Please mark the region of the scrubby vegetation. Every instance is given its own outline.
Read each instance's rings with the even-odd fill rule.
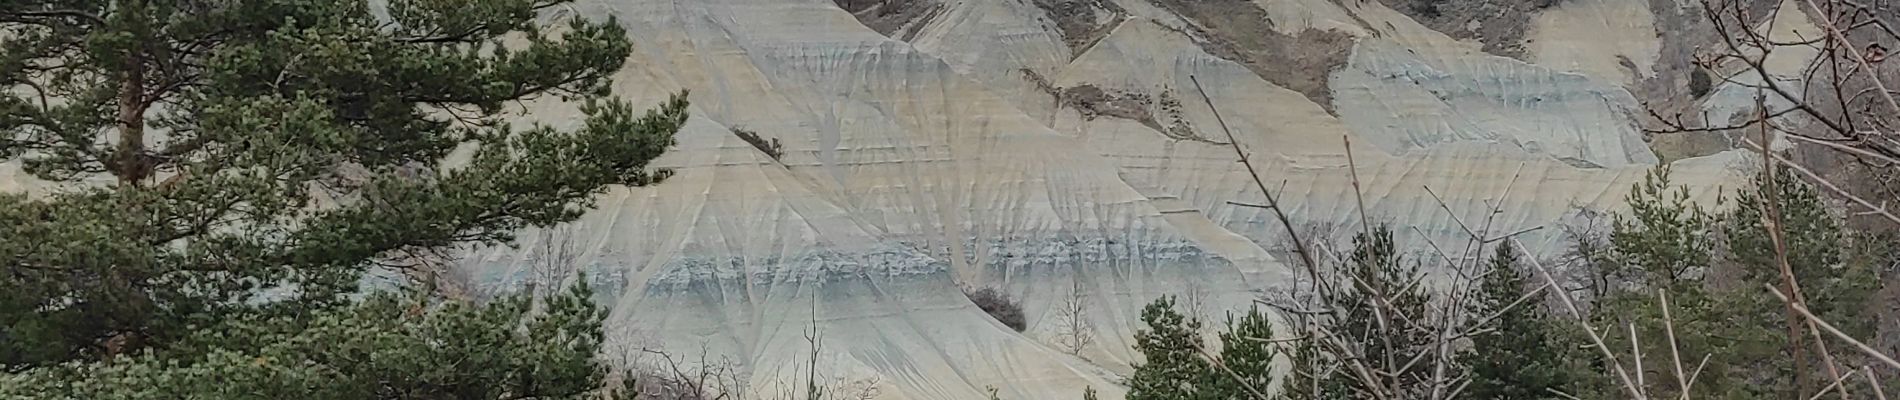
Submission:
[[[767,139],[760,136],[757,132],[740,127],[733,127],[731,130],[736,136],[776,161],[782,160],[783,150],[780,140],[776,138]]]
[[[1873,338],[1877,332],[1866,313],[1879,307],[1877,270],[1894,262],[1884,240],[1844,228],[1816,189],[1794,179],[1759,183],[1732,194],[1729,205],[1712,211],[1690,201],[1687,191],[1669,184],[1667,168],[1649,174],[1626,199],[1631,211],[1615,217],[1606,236],[1580,235],[1565,274],[1558,277],[1511,240],[1498,241],[1471,273],[1473,284],[1433,289],[1420,283],[1419,267],[1430,262],[1407,260],[1394,252],[1391,231],[1376,226],[1359,235],[1351,250],[1311,292],[1272,302],[1290,331],[1277,335],[1257,308],[1222,332],[1218,356],[1199,341],[1202,322],[1179,314],[1172,298],[1160,298],[1144,310],[1135,348],[1146,358],[1129,380],[1131,399],[1260,398],[1271,391],[1287,399],[1459,398],[1488,399],[1574,398],[1675,398],[1687,395],[1729,399],[1789,398],[1833,391],[1871,399],[1876,390],[1872,357],[1796,318],[1776,293],[1801,293],[1806,309],[1852,338]],[[1289,365],[1279,381],[1266,379],[1276,361]],[[1787,272],[1800,278],[1799,291],[1790,290]]]
[[[983,311],[1001,323],[1019,332],[1023,331],[1027,328],[1025,316],[1020,304],[1003,292],[994,288],[985,287],[981,288],[964,288],[964,294]]]
[[[1695,98],[1700,98],[1707,95],[1712,91],[1714,83],[1712,75],[1707,69],[1701,68],[1695,68],[1690,72],[1688,86],[1690,97]]]

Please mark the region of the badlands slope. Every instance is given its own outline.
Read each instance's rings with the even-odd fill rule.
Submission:
[[[1193,296],[1207,319],[1291,283],[1280,228],[1265,210],[1229,204],[1263,202],[1196,81],[1301,225],[1336,227],[1329,242],[1345,242],[1360,220],[1344,143],[1350,138],[1368,218],[1393,224],[1413,251],[1463,242],[1453,215],[1481,219],[1491,200],[1503,203],[1494,231],[1538,229],[1522,237],[1549,258],[1563,251],[1559,227],[1586,223],[1584,210],[1615,210],[1632,183],[1659,162],[1637,128],[1640,103],[1627,88],[1654,74],[1616,69],[1619,55],[1640,68],[1660,61],[1658,37],[1628,30],[1650,28],[1646,1],[1572,0],[1531,21],[1524,60],[1488,54],[1477,40],[1451,38],[1375,1],[1231,0],[1201,3],[1166,0],[593,0],[574,7],[579,16],[614,16],[628,28],[638,50],[617,82],[617,94],[651,104],[674,90],[691,89],[694,117],[663,164],[679,173],[665,185],[612,191],[595,211],[560,235],[528,235],[521,247],[473,250],[461,265],[478,286],[504,291],[533,279],[547,239],[565,235],[578,247],[576,261],[611,297],[616,345],[731,362],[754,390],[777,393],[803,384],[813,326],[819,331],[818,376],[835,384],[876,382],[880,399],[972,399],[993,387],[1008,399],[1074,398],[1087,385],[1119,398],[1118,381],[1138,359],[1129,349],[1141,306],[1161,295]],[[1075,358],[1056,349],[1054,308],[1074,286],[1085,294],[1098,342]],[[1731,181],[1735,153],[1676,161],[1676,178],[1706,200]],[[962,296],[959,287],[996,287],[1022,300],[1030,327],[1020,334],[990,319]],[[574,123],[571,107],[536,104],[530,118],[554,124]],[[738,128],[784,144],[777,160],[733,135]],[[1252,9],[1213,21],[1207,4]],[[1326,66],[1289,58],[1325,57]]]
[[[1684,15],[1688,0],[1564,0],[1523,19],[1522,37],[1488,38],[1437,31],[1376,0],[584,0],[565,15],[616,19],[627,28],[636,52],[616,80],[615,94],[646,105],[690,89],[694,115],[661,163],[678,173],[660,186],[611,190],[584,219],[555,231],[525,233],[519,246],[468,250],[457,266],[479,291],[513,291],[547,277],[535,267],[552,258],[571,259],[612,306],[609,337],[617,354],[659,362],[642,348],[739,368],[743,385],[762,393],[800,392],[813,353],[823,385],[874,387],[882,399],[977,399],[993,387],[1003,399],[1076,399],[1086,385],[1120,399],[1119,380],[1139,358],[1130,350],[1140,307],[1162,294],[1193,297],[1208,320],[1292,283],[1280,226],[1266,210],[1230,204],[1264,202],[1221,127],[1228,126],[1299,226],[1334,227],[1326,241],[1343,244],[1360,226],[1354,166],[1368,219],[1392,224],[1412,252],[1462,243],[1465,234],[1451,215],[1477,221],[1497,202],[1494,232],[1539,228],[1521,237],[1543,257],[1562,252],[1561,227],[1588,223],[1586,210],[1616,210],[1632,184],[1660,162],[1638,130],[1639,102],[1667,97],[1684,58],[1656,15]],[[1673,162],[1676,179],[1704,200],[1733,184],[1738,153],[1726,152]],[[1074,286],[1085,296],[1097,342],[1078,357],[1057,350],[1055,308]],[[992,320],[963,296],[960,287],[996,287],[1022,301],[1030,327],[1019,333]],[[561,127],[579,123],[572,104],[533,103],[524,118]],[[34,191],[43,185],[0,164],[0,189]],[[735,136],[740,128],[783,143],[777,159]],[[1707,107],[1732,111],[1735,99],[1719,91]],[[1514,47],[1513,59],[1486,51]]]
[[[1547,65],[1487,54],[1477,41],[1452,39],[1376,2],[1316,0],[1227,1],[1257,8],[1267,21],[1210,21],[1206,11],[1168,0],[1062,1],[597,0],[575,7],[579,15],[618,17],[639,49],[618,82],[618,94],[650,103],[675,90],[692,89],[695,115],[676,150],[662,160],[679,175],[660,186],[616,191],[566,233],[579,247],[577,263],[613,295],[612,335],[620,345],[728,361],[747,370],[746,384],[769,393],[801,385],[813,325],[820,334],[819,375],[831,383],[875,382],[883,399],[981,399],[989,386],[1011,399],[1073,398],[1087,385],[1119,398],[1116,382],[1138,358],[1129,350],[1140,306],[1160,295],[1194,296],[1208,319],[1291,282],[1279,227],[1264,210],[1228,204],[1263,200],[1193,83],[1196,79],[1299,224],[1337,227],[1331,241],[1342,242],[1357,228],[1357,209],[1344,143],[1350,137],[1369,219],[1393,223],[1410,249],[1459,243],[1462,232],[1450,214],[1480,219],[1489,201],[1503,201],[1497,232],[1544,227],[1523,237],[1550,257],[1563,250],[1558,227],[1585,223],[1582,210],[1616,209],[1631,184],[1658,163],[1635,125],[1640,105],[1627,87],[1649,76],[1613,68],[1620,55],[1640,67],[1660,61],[1658,38],[1625,31],[1648,28],[1646,3],[1630,0],[1572,0],[1533,19],[1524,57]],[[504,289],[533,279],[540,235],[525,244],[472,252],[462,265],[477,284]],[[1099,341],[1076,358],[1057,351],[1053,307],[1080,286]],[[991,320],[961,295],[959,286],[997,287],[1023,301],[1030,328],[1020,334]],[[1728,182],[1734,153],[1677,161],[1676,176],[1706,199]],[[739,127],[783,143],[783,157],[775,160],[732,134]],[[530,116],[551,123],[572,123],[572,110],[549,104]],[[1263,42],[1220,31],[1252,26],[1272,31]],[[1274,57],[1332,57],[1319,68]],[[1332,49],[1301,45],[1330,31]]]

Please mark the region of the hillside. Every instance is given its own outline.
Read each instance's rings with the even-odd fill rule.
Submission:
[[[1563,228],[1601,224],[1589,216],[1620,207],[1632,184],[1665,162],[1702,202],[1743,180],[1733,169],[1741,155],[1716,136],[1649,138],[1643,133],[1646,105],[1735,115],[1750,106],[1740,87],[1720,86],[1703,99],[1687,93],[1692,50],[1712,39],[1678,0],[688,0],[587,0],[543,18],[615,18],[633,40],[633,56],[615,77],[613,93],[644,107],[690,90],[691,118],[659,165],[676,173],[662,185],[611,189],[583,219],[558,230],[521,232],[519,246],[464,249],[451,264],[472,294],[507,293],[572,274],[547,271],[551,259],[585,272],[609,309],[607,347],[638,356],[640,348],[737,365],[753,389],[779,393],[812,363],[826,380],[876,384],[879,399],[983,399],[993,387],[1005,399],[1079,398],[1083,386],[1120,399],[1117,383],[1137,360],[1130,343],[1141,307],[1163,294],[1193,298],[1201,310],[1233,310],[1293,283],[1284,229],[1264,204],[1256,178],[1275,192],[1292,222],[1334,243],[1346,240],[1362,219],[1393,224],[1402,247],[1418,254],[1467,237],[1458,220],[1492,220],[1492,232],[1528,231],[1520,239],[1549,258],[1564,251]],[[1097,342],[1075,357],[1056,348],[1056,308],[1073,289],[1083,290]],[[1020,333],[985,315],[962,291],[991,286],[1022,302],[1028,327]],[[579,105],[549,99],[517,104],[523,120],[570,128],[581,122]],[[0,190],[54,191],[9,164],[0,166]],[[1805,16],[1784,12],[1773,34],[1800,35]],[[1233,141],[1255,162],[1240,164]]]

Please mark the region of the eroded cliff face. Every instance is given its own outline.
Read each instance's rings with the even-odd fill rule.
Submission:
[[[587,0],[555,17],[618,18],[634,41],[635,54],[616,78],[615,95],[650,105],[679,90],[692,90],[692,118],[660,165],[677,171],[664,185],[612,190],[581,220],[556,232],[524,232],[517,247],[469,249],[455,267],[481,292],[506,292],[555,275],[536,267],[554,258],[585,272],[612,307],[609,346],[638,355],[643,347],[738,365],[755,391],[800,393],[813,350],[806,336],[817,328],[819,376],[829,382],[875,382],[882,399],[984,399],[990,386],[1007,399],[1074,398],[1087,386],[1119,399],[1118,379],[1139,359],[1130,349],[1140,307],[1161,295],[1190,296],[1209,320],[1292,283],[1280,226],[1269,211],[1232,203],[1262,203],[1262,195],[1228,143],[1238,141],[1298,225],[1335,228],[1324,240],[1343,242],[1360,224],[1355,167],[1368,219],[1393,224],[1411,250],[1461,243],[1466,236],[1454,218],[1483,219],[1491,202],[1502,203],[1493,232],[1531,231],[1520,238],[1550,258],[1562,250],[1560,226],[1579,223],[1586,210],[1615,210],[1632,184],[1660,161],[1637,129],[1642,102],[1663,99],[1692,104],[1657,82],[1682,79],[1684,35],[1656,35],[1664,16],[1693,15],[1691,2],[1628,0],[1545,1],[1494,22],[1457,7],[1425,19],[1397,0]],[[1729,171],[1738,154],[1713,154],[1674,162],[1674,177],[1704,200],[1737,181]],[[1079,286],[1097,342],[1075,357],[1057,350],[1055,308]],[[997,287],[1023,302],[1029,329],[1019,333],[988,318],[963,296],[961,287]],[[528,103],[523,122],[578,124],[574,104]],[[0,188],[37,191],[38,184],[0,165]],[[1726,108],[1719,94],[1700,107]],[[777,156],[755,144],[777,141]]]
[[[1359,211],[1344,146],[1349,138],[1369,219],[1395,224],[1413,250],[1462,242],[1465,235],[1453,217],[1481,219],[1490,200],[1507,205],[1494,219],[1499,233],[1545,226],[1522,237],[1553,256],[1563,248],[1558,227],[1579,222],[1584,209],[1616,209],[1631,184],[1660,162],[1637,129],[1640,102],[1628,88],[1650,75],[1607,71],[1594,59],[1666,47],[1575,46],[1564,56],[1557,33],[1589,30],[1522,14],[1524,28],[1503,39],[1475,40],[1491,27],[1453,35],[1378,2],[1315,0],[1228,1],[1080,0],[594,0],[575,7],[579,15],[618,17],[636,41],[637,54],[619,78],[617,94],[648,103],[680,88],[693,90],[694,117],[665,163],[679,174],[656,187],[614,191],[566,234],[580,242],[577,263],[612,294],[614,338],[618,343],[731,360],[745,367],[755,389],[803,385],[791,372],[809,363],[809,328],[822,332],[819,364],[826,379],[877,382],[885,399],[969,399],[994,386],[1005,399],[1067,398],[1090,386],[1119,398],[1118,379],[1139,359],[1130,349],[1140,306],[1162,295],[1192,296],[1209,319],[1291,283],[1282,230],[1268,211],[1231,203],[1261,203],[1260,192],[1228,145],[1227,126],[1300,225],[1336,227],[1329,240],[1341,242],[1357,229]],[[542,235],[528,234],[522,247],[472,250],[461,267],[480,285],[503,291],[531,279]],[[1055,306],[1080,286],[1098,342],[1076,357],[1057,350]],[[959,287],[996,287],[1022,301],[1030,327],[1020,334],[989,319],[962,295]],[[1730,182],[1731,153],[1676,162],[1675,177],[1705,199]],[[1540,8],[1538,12],[1608,12],[1649,4],[1625,0],[1577,0]],[[529,118],[556,124],[572,122],[568,105],[536,104]],[[740,128],[782,144],[776,160],[732,132]],[[1637,54],[1637,67],[1656,65],[1661,55]]]

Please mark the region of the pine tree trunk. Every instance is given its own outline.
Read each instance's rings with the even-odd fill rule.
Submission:
[[[116,176],[121,186],[138,187],[151,174],[151,167],[145,157],[144,88],[145,65],[137,51],[127,55],[126,66],[121,80],[117,101],[118,111],[116,126],[119,132],[119,142],[110,162],[111,172]]]

